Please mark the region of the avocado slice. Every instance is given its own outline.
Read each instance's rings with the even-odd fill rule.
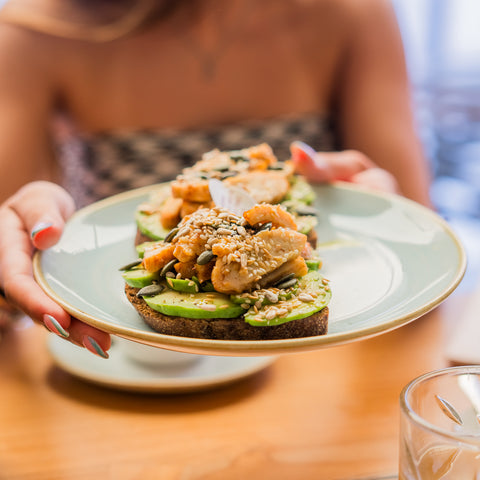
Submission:
[[[135,248],[139,258],[143,258],[146,250],[148,247],[158,242],[156,241],[152,241],[150,242],[144,242],[136,246]]]
[[[130,286],[136,288],[142,288],[148,285],[152,284],[153,281],[158,280],[159,276],[158,272],[149,272],[142,268],[135,268],[122,272],[122,276],[126,283]]]
[[[323,276],[317,271],[311,271],[299,280],[299,285],[298,294],[281,304],[285,306],[292,305],[294,306],[287,315],[270,319],[265,318],[265,315],[271,306],[267,305],[260,308],[258,314],[252,307],[247,311],[244,317],[245,321],[253,326],[271,326],[278,325],[310,316],[324,308],[328,303],[331,297],[331,292],[329,287]],[[302,293],[316,295],[311,302],[299,302],[299,297]],[[264,318],[259,320],[259,314]]]
[[[234,318],[242,315],[245,311],[242,307],[231,302],[227,295],[216,292],[202,292],[190,294],[168,290],[151,297],[143,297],[148,306],[154,310],[166,315],[183,317],[188,318]]]
[[[299,215],[298,215],[294,213],[295,220],[297,224],[297,230],[301,233],[307,234],[311,231],[317,226],[318,222],[317,218],[315,216]]]
[[[291,181],[290,189],[285,198],[285,200],[304,203],[305,204],[311,204],[315,199],[315,193],[313,189],[309,183],[305,179],[300,176],[294,176]]]
[[[167,286],[176,291],[187,293],[198,293],[200,290],[199,281],[193,278],[191,279],[182,279],[172,278],[166,277]]]
[[[154,240],[163,240],[168,234],[170,230],[164,228],[161,223],[160,217],[160,213],[156,212],[149,214],[139,211],[135,211],[135,219],[137,226],[141,233]]]
[[[230,300],[237,304],[242,304],[253,305],[260,301],[261,301],[261,306],[268,305],[274,303],[268,298],[268,294],[264,296],[265,289],[255,291],[259,297],[256,299],[247,295],[243,294],[234,294],[230,295]],[[281,301],[290,299],[298,290],[298,284],[294,286],[280,291],[279,290],[278,297]]]
[[[320,259],[316,258],[312,258],[305,261],[309,271],[316,271],[320,269],[322,262]]]
[[[206,292],[215,292],[215,287],[214,289],[213,284],[210,280],[206,280],[200,284],[201,291]]]

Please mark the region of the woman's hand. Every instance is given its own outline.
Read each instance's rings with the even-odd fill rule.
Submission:
[[[376,165],[365,155],[358,151],[352,150],[346,150],[338,152],[316,152],[309,146],[302,142],[294,142],[291,146],[292,159],[295,165],[297,172],[304,176],[311,182],[321,182],[344,181],[362,185],[369,188],[385,192],[396,193],[400,193],[398,184],[394,176],[385,170],[380,168]]]
[[[100,331],[73,318],[64,310],[45,294],[33,278],[32,265],[32,256],[35,249],[47,249],[55,244],[61,236],[65,222],[74,210],[74,202],[67,192],[57,185],[47,182],[33,182],[24,186],[0,206],[0,279],[0,284],[10,305],[22,310],[36,322],[44,324],[48,330],[78,345],[82,345],[92,352],[104,358],[108,357],[107,351],[110,346],[110,338],[108,334]]]

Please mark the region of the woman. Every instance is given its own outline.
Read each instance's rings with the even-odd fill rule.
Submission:
[[[263,0],[233,0],[226,2],[203,0],[87,1],[13,0],[4,8],[0,32],[0,141],[0,191],[4,201],[0,211],[0,285],[10,302],[52,331],[106,358],[110,342],[108,335],[72,318],[42,292],[31,276],[32,248],[46,249],[58,240],[65,221],[77,207],[118,191],[172,178],[183,168],[211,148],[232,149],[268,141],[280,158],[287,158],[291,141],[301,140],[312,145],[319,154],[296,142],[291,149],[298,171],[313,181],[345,180],[400,193],[428,206],[428,172],[413,124],[401,41],[391,6],[384,0]]]

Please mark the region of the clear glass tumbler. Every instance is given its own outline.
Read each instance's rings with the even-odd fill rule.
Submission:
[[[400,396],[401,419],[400,428],[399,480],[480,480],[480,365],[448,368],[425,374],[415,379],[404,388]]]

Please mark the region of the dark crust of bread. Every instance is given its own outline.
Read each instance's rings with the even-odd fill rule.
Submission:
[[[136,296],[138,289],[125,285],[125,291],[128,299],[133,305],[146,323],[157,332],[168,335],[207,339],[230,340],[256,340],[287,339],[323,335],[327,333],[328,325],[328,306],[309,317],[274,326],[256,327],[245,322],[242,317],[230,319],[192,319],[181,317],[168,316],[153,310],[140,298]]]
[[[136,246],[141,244],[145,242],[149,242],[153,241],[153,239],[144,234],[137,228],[136,236],[135,240],[135,244]]]

